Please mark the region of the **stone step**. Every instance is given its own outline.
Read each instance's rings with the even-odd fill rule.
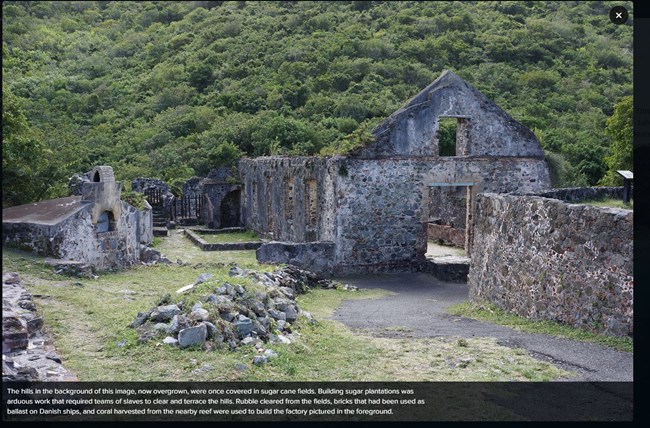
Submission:
[[[453,282],[466,283],[469,270],[470,261],[470,257],[462,256],[427,256],[424,268],[424,271],[431,273],[439,280]]]
[[[165,227],[154,227],[153,230],[153,235],[156,236],[169,236],[169,233],[167,228]]]

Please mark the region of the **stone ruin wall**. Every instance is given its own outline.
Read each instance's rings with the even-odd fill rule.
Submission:
[[[428,229],[455,226],[453,239],[459,242],[464,229],[472,227],[473,197],[480,192],[537,192],[550,189],[550,180],[542,149],[534,134],[452,72],[446,70],[432,83],[372,131],[374,141],[351,152],[348,157],[318,158],[286,158],[272,157],[240,161],[240,170],[245,191],[242,201],[242,217],[245,226],[275,240],[295,243],[316,242],[334,242],[333,274],[417,268],[426,251]],[[456,156],[440,156],[438,131],[441,117],[457,119]],[[430,188],[433,183],[471,182],[470,203],[463,196],[445,200],[445,188]],[[471,249],[471,231],[464,243]],[[284,254],[289,257],[297,251],[293,247]],[[316,193],[318,202],[314,205],[311,193]],[[440,220],[440,225],[428,226],[433,220]],[[448,231],[450,241],[452,231],[438,230],[438,235]],[[311,220],[315,212],[317,220]]]
[[[334,199],[333,164],[328,159],[315,157],[265,157],[254,159],[242,159],[239,164],[240,177],[246,190],[241,199],[241,218],[244,226],[257,232],[260,236],[277,241],[300,243],[326,241],[333,241],[334,234],[335,203]]]
[[[242,217],[244,225],[264,237],[293,245],[278,245],[258,250],[259,261],[279,262],[283,257],[297,265],[323,274],[338,275],[350,273],[417,269],[426,251],[426,233],[429,220],[429,183],[447,181],[477,182],[472,191],[533,192],[548,188],[548,174],[543,160],[530,158],[469,158],[355,159],[342,157],[326,158],[307,157],[297,158],[268,157],[255,159],[245,159],[240,162],[240,175],[246,191],[242,200]],[[334,247],[326,245],[312,245],[310,243],[333,243]],[[327,262],[319,259],[329,257]]]
[[[548,173],[543,159],[523,158],[493,158],[449,157],[443,158],[382,159],[355,159],[339,158],[336,173],[336,196],[337,200],[335,267],[336,273],[341,274],[363,271],[377,271],[389,268],[410,269],[424,258],[426,251],[426,228],[429,221],[429,184],[436,182],[476,182],[471,193],[488,192],[533,192],[548,189]]]
[[[532,319],[546,319],[613,335],[631,335],[633,331],[633,212],[629,210],[570,204],[557,199],[534,196],[484,194],[477,197],[477,214],[474,232],[474,246],[468,279],[470,298],[474,301],[488,301],[504,309]],[[561,190],[564,198],[593,193],[598,190],[574,191]]]
[[[100,233],[96,232],[90,209],[84,209],[67,219],[55,225],[48,226],[26,223],[3,223],[3,236],[8,244],[32,250],[36,254],[89,263],[99,270],[113,269],[126,267],[139,262],[140,256],[140,243],[146,241],[147,234],[150,228],[142,228],[147,221],[146,216],[152,215],[150,210],[143,212],[126,203],[122,202],[120,216],[114,231]]]

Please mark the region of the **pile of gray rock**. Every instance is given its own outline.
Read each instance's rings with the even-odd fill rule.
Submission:
[[[130,326],[137,329],[139,335],[138,344],[161,338],[163,343],[183,348],[198,346],[208,349],[225,346],[232,349],[245,345],[252,345],[262,350],[265,343],[291,344],[299,334],[294,329],[294,323],[302,316],[306,322],[316,322],[310,313],[298,309],[295,299],[297,295],[312,287],[337,288],[336,283],[290,265],[274,272],[260,272],[242,269],[235,266],[229,272],[230,277],[251,278],[265,290],[257,291],[227,282],[212,281],[213,275],[208,273],[201,274],[193,284],[181,288],[177,292],[181,300],[173,305],[170,293],[163,297],[156,306],[145,312],[139,312]],[[255,364],[262,363],[274,356],[272,352],[264,352]],[[204,294],[196,299],[198,290]],[[191,305],[185,301],[197,301]]]

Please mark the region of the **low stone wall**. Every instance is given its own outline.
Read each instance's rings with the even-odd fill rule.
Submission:
[[[470,298],[474,301],[486,300],[519,315],[535,319],[547,319],[612,335],[631,335],[633,331],[633,212],[629,210],[569,204],[559,200],[535,196],[500,195],[487,193],[477,196],[473,247],[468,281]]]
[[[73,381],[77,380],[75,375],[64,368],[59,357],[56,353],[51,338],[43,329],[43,319],[36,309],[32,295],[23,286],[17,273],[10,272],[3,273],[2,280],[3,308],[2,307],[3,350],[2,381]]]
[[[431,258],[422,263],[420,270],[423,272],[429,273],[436,277],[438,280],[456,283],[467,283],[467,279],[469,270],[469,257],[457,256],[447,256],[445,257],[441,257]]]
[[[185,235],[194,243],[204,251],[223,251],[246,250],[257,250],[262,244],[262,242],[246,242],[224,243],[210,243],[204,240],[196,233],[188,229],[185,229]]]
[[[284,263],[302,268],[320,275],[332,275],[332,265],[334,254],[334,243],[330,242],[321,242],[301,243],[275,242],[263,243],[256,252],[257,262],[264,263]]]

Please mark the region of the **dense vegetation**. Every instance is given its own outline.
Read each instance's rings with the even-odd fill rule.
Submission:
[[[617,137],[624,153],[632,149],[624,133],[613,129],[627,119],[610,120],[612,130],[604,132],[615,105],[632,93],[632,25],[611,25],[607,14],[614,2],[391,2],[369,1],[321,2],[232,2],[210,1],[176,2],[18,2],[3,2],[3,206],[65,194],[65,184],[72,173],[86,171],[96,164],[112,164],[118,178],[126,182],[138,176],[153,176],[177,183],[193,175],[204,175],[214,166],[231,164],[242,155],[334,153],[365,139],[372,126],[401,106],[447,68],[454,71],[535,132],[544,147],[560,185],[598,184],[621,156],[609,150]]]

